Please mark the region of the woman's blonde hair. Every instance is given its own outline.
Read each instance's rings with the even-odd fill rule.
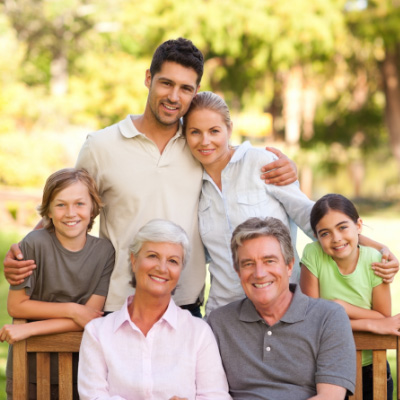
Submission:
[[[187,120],[190,114],[195,111],[204,109],[213,111],[219,113],[222,117],[229,130],[232,124],[229,109],[225,101],[218,95],[212,92],[206,91],[197,93],[197,94],[192,101],[190,106],[187,112],[183,118],[183,133],[185,136],[187,125]]]

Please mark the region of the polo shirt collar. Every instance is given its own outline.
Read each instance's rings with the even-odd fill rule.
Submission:
[[[308,297],[302,293],[298,285],[296,284],[290,284],[289,287],[290,291],[293,292],[293,297],[290,305],[288,309],[285,314],[281,317],[280,321],[287,323],[295,323],[304,320],[306,315],[307,310],[309,301]],[[243,302],[239,312],[239,320],[246,322],[251,322],[264,321],[258,313],[252,302],[247,298],[243,300]]]
[[[130,315],[128,310],[128,306],[132,303],[134,296],[133,294],[126,299],[124,304],[121,310],[114,312],[113,315],[115,316],[113,330],[115,333],[124,323],[131,323]],[[167,309],[161,318],[155,323],[160,323],[160,321],[164,321],[174,329],[176,330],[177,326],[178,312],[178,308],[175,304],[172,298],[171,298]]]
[[[132,138],[140,135],[145,136],[147,136],[145,134],[137,130],[137,129],[132,120],[134,120],[140,117],[142,115],[135,115],[129,114],[125,119],[117,123],[121,134],[126,138]],[[180,120],[179,123],[179,127],[176,133],[172,139],[171,140],[178,138],[182,136],[182,124]]]

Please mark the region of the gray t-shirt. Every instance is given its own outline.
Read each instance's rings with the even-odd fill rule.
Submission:
[[[63,303],[70,302],[85,304],[93,294],[107,296],[110,278],[114,265],[115,251],[109,240],[88,235],[85,245],[82,250],[75,252],[65,249],[58,240],[55,234],[45,229],[31,231],[23,240],[20,245],[25,260],[31,259],[35,260],[37,267],[30,276],[26,278],[22,284],[14,286],[10,286],[10,290],[18,290],[26,288],[26,292],[32,300]],[[7,363],[7,377],[12,379],[12,345],[10,348]],[[30,360],[30,372],[35,364]],[[36,378],[30,374],[30,383]],[[56,379],[52,378],[52,383],[56,383]]]
[[[309,298],[302,293],[297,285],[291,283],[290,287],[294,295],[289,308],[283,317],[271,327],[262,319],[249,299],[237,301],[211,312],[208,321],[217,339],[231,394],[234,400],[272,399],[277,400],[302,400],[316,395],[316,383],[325,383],[341,386],[353,393],[355,387],[356,363],[355,346],[349,319],[341,306],[326,300]]]

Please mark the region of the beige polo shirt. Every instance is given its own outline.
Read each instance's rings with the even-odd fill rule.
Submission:
[[[161,155],[155,143],[138,131],[132,121],[136,116],[129,115],[123,121],[99,131],[89,134],[80,152],[76,166],[87,170],[96,180],[104,206],[100,215],[100,236],[108,238],[113,244],[116,254],[116,263],[111,278],[109,291],[105,307],[105,311],[114,311],[121,308],[127,296],[135,291],[130,285],[131,271],[128,249],[137,231],[150,220],[156,218],[168,219],[178,224],[187,232],[191,245],[191,254],[187,264],[181,275],[174,297],[175,302],[179,305],[192,304],[202,295],[205,279],[205,256],[198,229],[198,204],[202,181],[202,169],[199,163],[193,158],[184,138],[181,133],[181,126]]]

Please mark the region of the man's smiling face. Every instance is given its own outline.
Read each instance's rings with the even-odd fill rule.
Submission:
[[[286,300],[291,296],[289,289],[289,280],[293,267],[293,261],[288,265],[285,263],[280,244],[276,238],[271,236],[262,236],[252,239],[246,240],[238,248],[238,253],[239,269],[238,273],[241,283],[246,295],[252,302],[257,310],[266,307],[279,307],[280,304],[286,304]]]
[[[149,70],[146,71],[146,78],[145,83],[149,90],[147,105],[156,121],[161,125],[170,126],[176,124],[179,120],[187,111],[193,98],[196,94],[198,89],[197,81],[198,77],[194,69],[185,67],[177,63],[168,61],[162,65],[161,70],[152,77]]]

